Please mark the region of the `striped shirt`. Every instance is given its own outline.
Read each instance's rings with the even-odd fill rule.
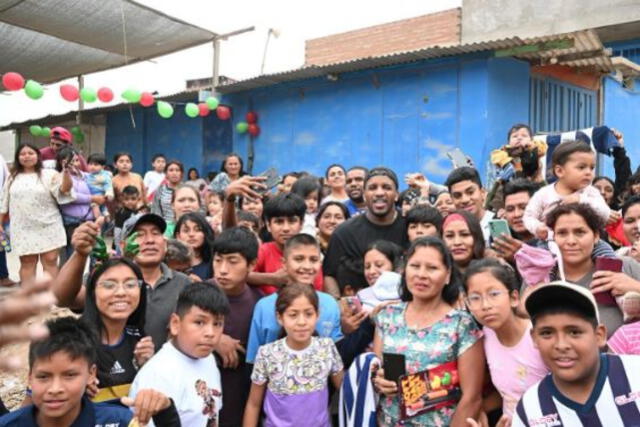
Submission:
[[[633,323],[621,326],[608,341],[609,350],[617,354],[640,355],[640,320]]]
[[[551,375],[548,375],[538,383],[527,390],[518,404],[512,422],[512,427],[530,426],[535,427],[553,427],[562,426],[566,427],[583,426],[593,427],[606,425],[607,427],[640,426],[640,357],[632,356],[622,356],[602,354],[600,368],[594,387],[589,398],[585,404],[580,404],[569,399],[558,390],[553,381]]]

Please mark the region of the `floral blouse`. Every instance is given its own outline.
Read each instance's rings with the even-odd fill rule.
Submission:
[[[455,360],[482,337],[482,332],[479,328],[470,314],[465,311],[453,309],[436,323],[428,327],[420,329],[413,329],[407,326],[405,319],[407,303],[403,302],[386,306],[376,317],[376,326],[383,344],[383,352],[405,354],[407,374],[412,374]],[[383,397],[380,401],[378,412],[378,426],[448,426],[455,411],[455,406],[443,407],[404,421],[400,425],[399,399],[397,395],[392,397]]]

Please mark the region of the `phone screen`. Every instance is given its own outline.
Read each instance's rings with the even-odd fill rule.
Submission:
[[[498,238],[504,235],[511,236],[511,234],[507,220],[501,219],[497,219],[489,221],[490,233],[491,237],[494,239]]]
[[[398,381],[400,377],[406,375],[405,358],[405,354],[383,353],[383,361],[384,375],[385,379],[396,382]]]

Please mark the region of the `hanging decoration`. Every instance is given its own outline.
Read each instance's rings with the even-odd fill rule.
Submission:
[[[228,120],[231,116],[231,112],[228,106],[220,105],[216,108],[216,113],[217,117],[221,120]]]
[[[103,102],[110,102],[113,100],[114,96],[112,90],[106,87],[103,87],[99,89],[97,93],[98,99]]]
[[[41,130],[40,136],[49,138],[51,134],[51,129],[48,127],[42,127]]]
[[[61,85],[59,89],[61,95],[64,100],[71,102],[77,101],[79,97],[79,92],[77,88],[75,86],[66,84],[65,85]]]
[[[206,103],[199,103],[198,106],[199,112],[199,116],[203,117],[208,116],[208,115],[210,112],[210,110]]]
[[[246,120],[248,124],[256,124],[258,119],[257,113],[251,111],[246,114]]]
[[[244,122],[240,122],[236,124],[236,131],[241,134],[243,134],[247,132],[249,126],[248,123]]]
[[[5,88],[10,91],[17,91],[22,89],[25,85],[25,81],[22,75],[18,73],[14,72],[8,72],[2,75],[2,83]]]
[[[29,127],[29,132],[30,130],[31,135],[37,137],[41,135],[42,130],[41,126],[37,125],[33,125]]]
[[[188,117],[193,118],[197,117],[199,113],[199,111],[198,106],[194,103],[189,102],[185,106],[185,113]]]
[[[36,100],[41,98],[44,94],[44,90],[42,86],[37,82],[33,80],[28,80],[24,86],[24,90],[27,96],[32,99]]]
[[[80,97],[84,102],[88,103],[92,103],[96,101],[97,99],[97,93],[94,89],[85,87],[80,90]]]
[[[210,110],[216,110],[219,104],[219,100],[217,98],[213,97],[208,97],[205,101],[205,102]]]
[[[121,94],[121,95],[123,99],[130,103],[136,103],[140,102],[141,96],[141,92],[131,88],[126,90]]]
[[[163,101],[159,101],[157,104],[157,110],[159,115],[163,118],[167,119],[173,116],[174,112],[174,110],[172,106],[167,102]]]
[[[140,104],[144,107],[148,107],[152,106],[155,102],[155,98],[154,97],[151,93],[147,92],[143,92],[141,95],[140,100]]]
[[[251,136],[256,137],[260,134],[260,128],[257,124],[253,123],[248,125],[248,131]]]

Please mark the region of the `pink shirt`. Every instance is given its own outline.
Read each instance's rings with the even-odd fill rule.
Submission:
[[[503,398],[503,413],[511,417],[519,400],[527,389],[539,381],[549,372],[533,342],[530,334],[531,326],[529,325],[519,343],[512,347],[507,347],[501,344],[493,330],[487,327],[483,327],[484,337],[484,348],[493,384]]]
[[[617,329],[617,330],[609,340],[608,345],[611,351],[617,354],[634,355],[640,355],[640,321],[636,321],[636,322],[624,325]]]

